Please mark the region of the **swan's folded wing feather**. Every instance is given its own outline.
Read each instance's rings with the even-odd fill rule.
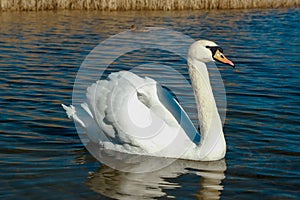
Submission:
[[[181,127],[188,136],[190,140],[197,144],[200,142],[200,136],[187,114],[170,91],[167,88],[163,87],[157,82],[151,78],[145,77],[144,80],[145,81],[143,86],[139,86],[137,90],[138,99],[159,117],[164,120],[167,125],[174,127]]]
[[[180,125],[191,140],[192,141],[197,144],[200,142],[200,136],[196,129],[195,128],[192,122],[185,111],[181,106],[174,96],[172,94],[167,88],[160,86],[162,85],[157,84],[157,93],[159,100],[164,106],[167,109]]]
[[[87,93],[88,106],[98,124],[112,144],[119,145],[127,144],[133,146],[139,146],[130,134],[141,132],[139,127],[149,123],[149,112],[148,108],[138,101],[136,93],[136,85],[139,85],[143,83],[143,79],[129,72],[121,72],[110,74],[107,80],[102,80],[98,81],[88,88]],[[112,147],[111,145],[105,144],[108,146]]]

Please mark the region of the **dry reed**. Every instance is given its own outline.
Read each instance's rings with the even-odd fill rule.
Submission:
[[[300,7],[300,0],[0,0],[0,11],[17,10],[25,11],[40,10],[108,10],[112,11],[119,10],[183,10],[194,9],[192,10],[201,9],[236,9],[259,8],[272,8],[295,7]]]

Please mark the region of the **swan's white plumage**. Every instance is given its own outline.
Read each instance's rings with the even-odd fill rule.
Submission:
[[[110,74],[106,80],[100,80],[90,86],[87,90],[86,96],[87,100],[81,104],[81,107],[68,106],[62,105],[66,111],[68,116],[85,128],[88,135],[91,140],[100,144],[102,148],[112,150],[133,154],[138,154],[163,157],[181,158],[195,160],[217,160],[224,157],[226,150],[226,145],[223,133],[221,120],[217,110],[215,101],[213,95],[205,62],[212,61],[211,51],[205,48],[206,45],[213,46],[217,44],[209,41],[198,41],[191,46],[188,55],[188,63],[190,76],[197,103],[201,129],[201,143],[200,137],[192,123],[182,108],[170,93],[159,85],[155,80],[147,77],[143,78],[127,71],[122,71]]]
[[[158,97],[158,89],[163,90],[153,79],[147,78],[142,78],[130,72],[121,71],[121,72],[110,74],[107,80],[101,80],[89,87],[87,91],[88,106],[93,109],[87,113],[93,113],[93,118],[104,132],[106,136],[109,140],[104,142],[102,141],[96,141],[102,144],[104,148],[130,153],[135,153],[153,155],[162,155],[166,156],[172,154],[178,157],[187,146],[194,145],[171,113],[167,110]],[[171,143],[178,138],[186,142],[184,146],[177,151]],[[168,101],[176,101],[170,99],[171,95]],[[176,112],[182,112],[180,109]],[[190,121],[190,126],[193,126]]]

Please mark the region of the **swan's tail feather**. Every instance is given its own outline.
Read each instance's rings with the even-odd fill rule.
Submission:
[[[86,103],[84,103],[80,105],[82,106],[80,107],[76,107],[76,109],[73,105],[67,106],[63,104],[62,105],[62,106],[66,112],[66,113],[69,118],[74,120],[74,122],[79,124],[79,125],[85,129],[87,135],[90,140],[96,143],[98,143],[101,141],[108,141],[107,137],[105,135],[101,129],[99,127],[96,121],[95,121],[91,111]]]
[[[77,122],[83,127],[86,128],[86,126],[84,122],[77,116],[75,107],[73,105],[67,106],[63,104],[61,104],[64,109],[65,110],[67,115],[69,119],[72,119]]]

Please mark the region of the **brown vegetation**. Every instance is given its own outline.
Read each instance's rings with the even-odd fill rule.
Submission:
[[[204,9],[236,9],[259,8],[272,8],[295,7],[299,7],[300,3],[300,0],[0,0],[0,11],[17,10],[23,10],[27,11],[32,10],[83,10],[81,9],[90,10],[112,10],[110,11],[119,10],[171,10]]]

